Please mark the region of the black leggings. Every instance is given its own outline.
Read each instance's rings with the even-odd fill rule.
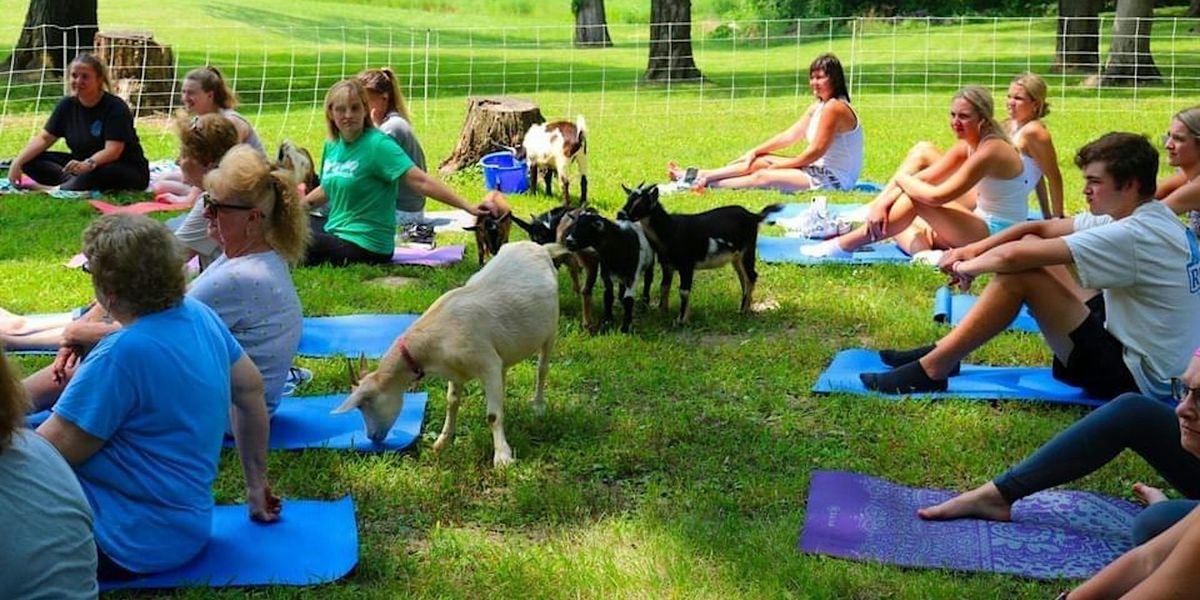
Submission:
[[[23,168],[24,172],[37,182],[44,185],[57,186],[64,190],[80,191],[101,190],[146,190],[149,182],[149,170],[147,165],[136,165],[118,161],[98,166],[90,172],[73,176],[66,173],[63,169],[69,161],[74,160],[71,155],[63,152],[46,151],[29,161]]]
[[[1200,499],[1200,459],[1181,447],[1179,424],[1170,404],[1129,392],[1118,397],[1084,417],[1059,434],[1022,462],[995,479],[994,483],[1005,500],[1011,503],[1036,492],[1078,479],[1099,469],[1128,448],[1137,453],[1174,488],[1188,498]],[[1178,507],[1155,505],[1155,510],[1143,511],[1144,516],[1159,522],[1154,525],[1134,523],[1139,538],[1150,538],[1172,523],[1153,514]],[[1176,518],[1186,513],[1186,507],[1182,512],[1174,510]]]
[[[379,254],[363,248],[351,242],[347,241],[325,231],[326,218],[311,214],[309,219],[312,237],[304,264],[306,266],[312,266],[326,264],[341,266],[354,263],[371,264],[389,264],[392,258],[391,254]]]

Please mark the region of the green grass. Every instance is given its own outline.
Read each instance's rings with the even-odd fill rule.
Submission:
[[[428,450],[445,412],[444,382],[431,380],[427,425],[414,453],[378,456],[331,452],[272,453],[269,466],[276,490],[290,498],[356,498],[361,546],[360,567],[345,581],[308,589],[271,588],[253,591],[256,597],[389,598],[537,597],[542,598],[872,598],[1051,597],[1061,586],[1006,577],[903,569],[803,555],[794,550],[814,469],[854,469],[911,485],[962,488],[984,481],[1084,414],[1082,410],[1005,402],[891,402],[809,394],[813,380],[838,348],[912,345],[929,341],[945,331],[930,321],[930,298],[944,279],[929,271],[902,266],[802,268],[761,264],[757,300],[775,308],[739,316],[736,276],[728,269],[698,273],[690,325],[679,327],[655,311],[639,311],[632,335],[585,333],[579,325],[579,303],[563,289],[560,334],[550,373],[547,417],[537,419],[529,408],[536,364],[527,360],[509,373],[507,432],[518,462],[503,472],[491,468],[491,442],[478,385],[469,386],[456,442],[438,456]],[[591,127],[591,190],[599,207],[610,213],[623,201],[619,185],[663,179],[666,158],[704,165],[720,163],[792,122],[807,100],[781,96],[696,101],[705,112],[681,110],[669,118],[622,119],[621,108],[664,99],[656,90],[526,91],[550,114],[586,113]],[[20,312],[65,310],[90,299],[87,276],[59,265],[78,250],[80,233],[95,213],[82,203],[31,196],[2,196],[0,208],[0,306]],[[464,261],[450,268],[368,267],[300,269],[293,273],[306,313],[417,312],[476,271],[473,247]],[[882,182],[914,140],[949,143],[945,97],[909,96],[856,98],[868,139],[866,177]],[[1046,120],[1057,142],[1070,210],[1082,209],[1072,154],[1082,143],[1112,128],[1155,134],[1164,130],[1176,103],[1171,97],[1129,99],[1092,93],[1097,110],[1058,111]],[[370,13],[420,26],[440,23],[443,16],[404,7],[459,8],[454,23],[526,23],[567,17],[538,3],[522,14],[510,2],[396,2]],[[462,121],[462,98],[438,97],[421,107],[418,133],[432,162],[448,155]],[[322,137],[321,114],[301,110],[286,114],[267,110],[254,119],[269,145],[286,136],[318,148]],[[971,360],[996,364],[1047,364],[1050,355],[1035,336],[1008,333],[978,351]],[[1073,487],[1126,496],[1133,481],[1164,483],[1136,458],[1125,457]],[[805,199],[761,191],[670,196],[672,210],[693,211],[735,202],[756,209],[767,203]],[[317,374],[302,395],[346,391],[343,366],[339,361],[300,359]],[[367,8],[334,3],[290,2],[304,10],[286,12],[274,1],[253,5],[279,19],[290,13],[317,20]],[[234,453],[226,452],[215,491],[219,502],[239,502],[242,487]],[[151,157],[172,156],[175,143],[152,122],[139,125]],[[182,19],[249,9],[231,2],[172,8]],[[105,22],[138,16],[149,2],[103,3]],[[469,197],[481,197],[481,175],[470,171],[451,177],[450,184]],[[0,154],[15,154],[28,132],[10,127],[0,133]],[[243,590],[198,590],[162,594],[180,598],[237,598]],[[547,210],[554,202],[546,197],[511,197],[521,213]],[[401,288],[380,287],[370,280],[398,274],[417,280]],[[266,16],[244,26],[258,35],[273,35]],[[27,372],[47,361],[22,357],[16,362]],[[609,1],[610,16],[636,3]],[[439,243],[468,243],[461,234],[442,236]],[[834,201],[863,201],[863,197],[835,193]],[[18,17],[2,14],[0,34]]]

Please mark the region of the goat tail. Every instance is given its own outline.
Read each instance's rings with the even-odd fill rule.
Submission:
[[[784,205],[779,203],[774,203],[776,204],[771,204],[763,208],[758,214],[759,220],[760,222],[766,219],[769,215],[773,213],[778,212],[784,209]]]
[[[584,117],[582,114],[578,114],[575,121],[575,124],[580,134],[584,133],[586,130],[586,122]]]

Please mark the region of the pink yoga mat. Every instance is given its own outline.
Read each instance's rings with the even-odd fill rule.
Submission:
[[[192,205],[188,203],[139,202],[127,205],[116,205],[97,200],[90,200],[89,203],[103,214],[124,213],[133,214],[142,214],[165,211],[180,211],[190,209]]]
[[[446,266],[462,261],[466,247],[462,245],[450,245],[428,250],[398,247],[395,249],[392,260],[392,264],[409,265],[436,266]]]

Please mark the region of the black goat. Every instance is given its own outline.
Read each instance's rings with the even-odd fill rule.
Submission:
[[[599,255],[600,273],[605,285],[603,323],[612,322],[614,297],[612,279],[617,278],[623,307],[623,319],[620,332],[629,332],[634,308],[634,296],[638,281],[649,270],[653,268],[653,251],[639,224],[628,222],[613,222],[592,211],[585,211],[577,217],[564,236],[564,244],[570,250],[578,252],[586,248],[593,248]]]
[[[592,312],[592,294],[599,269],[599,256],[594,250],[586,249],[557,255],[554,259],[555,266],[560,267],[565,264],[571,279],[572,291],[580,296],[583,326],[590,330],[597,328]],[[532,216],[529,222],[524,221],[515,215],[510,216],[514,223],[526,232],[530,240],[541,245],[557,243],[564,245],[563,239],[566,231],[584,209],[560,206],[539,215]],[[580,285],[580,271],[584,272],[584,284]]]
[[[738,275],[742,291],[741,312],[750,310],[757,273],[755,268],[758,227],[768,214],[783,209],[779,204],[769,205],[756,214],[738,206],[727,206],[692,215],[668,214],[659,202],[658,187],[641,185],[632,190],[622,185],[627,194],[627,201],[620,213],[629,220],[639,222],[658,256],[663,271],[660,289],[660,310],[667,311],[673,270],[679,270],[681,303],[678,322],[686,322],[689,314],[689,299],[695,269],[715,268],[731,262]]]

